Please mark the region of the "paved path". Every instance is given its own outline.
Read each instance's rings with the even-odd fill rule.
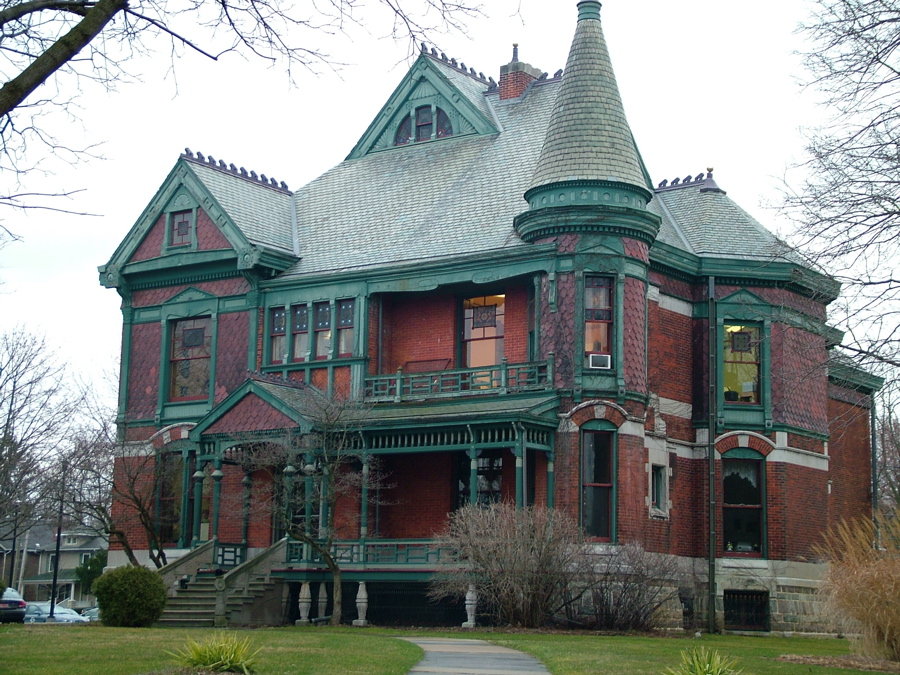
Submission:
[[[522,652],[475,639],[426,638],[403,638],[421,647],[425,652],[425,656],[409,673],[414,674],[437,673],[459,675],[549,675],[549,671],[533,657]]]

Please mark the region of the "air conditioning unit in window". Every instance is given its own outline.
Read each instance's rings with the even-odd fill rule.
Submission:
[[[589,358],[588,367],[591,369],[611,369],[611,355],[607,354],[589,354]]]

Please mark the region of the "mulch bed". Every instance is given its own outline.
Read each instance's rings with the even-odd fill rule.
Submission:
[[[854,655],[825,657],[794,655],[782,655],[777,660],[786,662],[839,668],[891,673],[900,673],[900,663],[881,659],[875,659]]]

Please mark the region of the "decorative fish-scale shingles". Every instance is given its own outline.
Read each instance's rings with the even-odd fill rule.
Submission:
[[[599,20],[581,20],[578,24],[559,93],[547,133],[540,160],[532,181],[534,187],[567,180],[610,180],[639,185],[645,183],[624,111]]]

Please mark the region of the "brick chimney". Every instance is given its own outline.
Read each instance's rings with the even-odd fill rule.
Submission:
[[[500,99],[502,100],[520,97],[531,82],[538,79],[541,75],[541,71],[526,63],[520,62],[518,58],[518,44],[514,44],[512,61],[508,64],[500,67],[499,91]]]

